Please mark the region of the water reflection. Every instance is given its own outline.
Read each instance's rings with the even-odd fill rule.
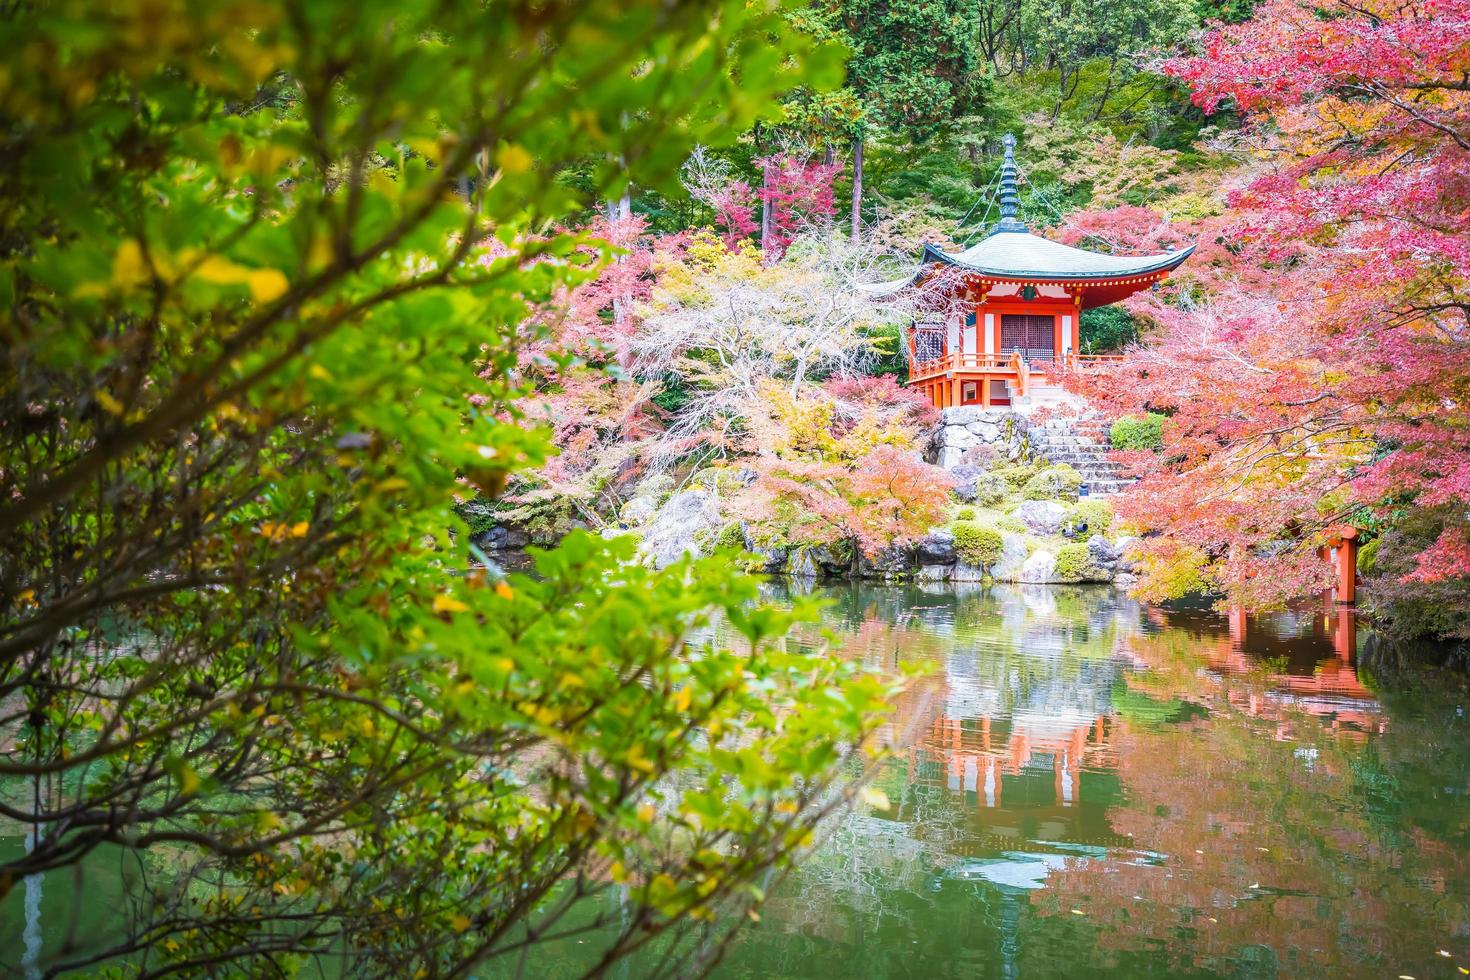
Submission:
[[[1105,587],[895,587],[858,584],[823,590],[842,654],[877,667],[920,662],[933,668],[898,703],[891,734],[906,746],[876,779],[889,804],[860,807],[834,823],[822,845],[772,893],[759,925],[745,932],[716,972],[725,978],[1224,977],[1364,976],[1459,977],[1470,971],[1470,727],[1464,675],[1428,667],[1360,630],[1350,611],[1322,603],[1271,616],[1219,615],[1204,604],[1144,607]],[[20,938],[37,919],[53,948],[71,933],[104,930],[123,906],[123,871],[115,862],[87,879],[89,902],[80,917],[66,913],[58,888],[14,889],[0,908],[0,936]],[[593,964],[591,943],[544,950],[529,975],[578,976]],[[0,944],[0,972],[18,970],[26,945]],[[24,845],[0,826],[0,850]],[[635,961],[619,966],[630,979],[642,974]]]
[[[1351,612],[1325,604],[1260,618],[1218,615],[1203,604],[1145,608],[1105,588],[1007,587],[949,591],[855,585],[829,591],[847,654],[875,664],[924,659],[936,669],[900,703],[895,728],[914,736],[910,746],[878,779],[890,806],[853,813],[788,881],[718,972],[731,977],[966,976],[1294,976],[1303,974],[1457,976],[1470,964],[1470,760],[1459,680],[1421,672],[1408,690],[1380,691],[1357,667],[1360,632]]]

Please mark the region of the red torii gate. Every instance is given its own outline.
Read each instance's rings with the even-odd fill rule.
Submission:
[[[1333,566],[1336,576],[1335,593],[1337,602],[1343,604],[1355,604],[1357,577],[1357,563],[1359,543],[1359,529],[1348,524],[1337,524],[1329,527],[1326,532],[1326,542],[1318,553]]]

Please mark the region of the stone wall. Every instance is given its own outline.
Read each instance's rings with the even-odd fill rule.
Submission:
[[[965,463],[967,452],[982,446],[1001,457],[1014,461],[1028,460],[1033,456],[1036,440],[1032,422],[1026,417],[1006,409],[963,406],[943,409],[941,421],[929,438],[925,460],[949,471]]]

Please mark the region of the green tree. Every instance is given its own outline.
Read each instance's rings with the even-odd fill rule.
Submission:
[[[655,187],[671,178],[692,145],[742,131],[796,83],[834,83],[834,58],[784,27],[779,11],[738,1],[455,5],[400,1],[200,3],[123,2],[99,6],[23,4],[0,24],[10,64],[0,91],[0,610],[0,815],[27,828],[28,852],[0,863],[0,900],[23,878],[122,851],[148,870],[106,931],[72,936],[37,966],[55,972],[127,962],[144,973],[290,972],[304,954],[331,953],[353,974],[462,975],[566,930],[578,898],[617,884],[628,896],[617,919],[576,919],[602,943],[599,968],[671,930],[664,970],[693,971],[716,956],[738,912],[761,899],[754,882],[805,844],[814,821],[837,802],[828,779],[882,716],[883,682],[775,644],[791,618],[753,606],[754,586],[721,560],[641,571],[627,546],[578,535],[538,559],[535,578],[475,570],[455,499],[497,495],[512,471],[544,458],[546,438],[510,417],[516,349],[532,311],[593,273],[609,251],[555,221],[636,181]],[[723,616],[747,639],[741,651],[721,650],[702,627]],[[578,193],[553,176],[589,156],[605,161]]]
[[[973,40],[977,30],[974,6],[954,0],[821,0],[795,19],[803,30],[820,39],[840,41],[851,49],[847,90],[822,117],[843,123],[851,146],[853,175],[851,228],[854,239],[860,234],[864,144],[873,125],[916,142],[927,141],[949,122],[974,110],[984,90],[984,72]]]

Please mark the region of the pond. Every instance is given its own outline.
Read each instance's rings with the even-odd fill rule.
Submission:
[[[1263,617],[1219,615],[1200,603],[1163,608],[1140,605],[1107,587],[907,587],[857,584],[821,589],[843,653],[876,666],[920,662],[931,669],[900,701],[893,724],[909,745],[875,779],[888,805],[862,804],[833,823],[814,852],[774,890],[757,924],[743,932],[715,972],[725,978],[1169,977],[1458,977],[1470,972],[1470,704],[1462,673],[1407,663],[1386,650],[1346,611],[1325,603]],[[0,973],[15,969],[25,948],[77,924],[37,882],[0,904]],[[82,916],[84,930],[105,930],[108,914],[118,914],[117,870],[107,869]],[[549,978],[578,974],[587,947],[551,950],[527,975]],[[22,941],[28,904],[33,931]],[[636,961],[618,976],[640,976]]]
[[[1461,976],[1470,965],[1470,726],[1459,676],[1401,668],[1361,636],[1351,612],[1325,604],[1259,618],[1218,615],[1202,604],[1165,609],[1142,606],[1107,588],[999,587],[963,592],[856,585],[832,590],[832,618],[852,656],[927,661],[935,670],[900,706],[898,725],[914,734],[913,746],[879,776],[888,807],[862,807],[835,826],[819,850],[785,882],[718,971],[725,977],[1406,976]]]

